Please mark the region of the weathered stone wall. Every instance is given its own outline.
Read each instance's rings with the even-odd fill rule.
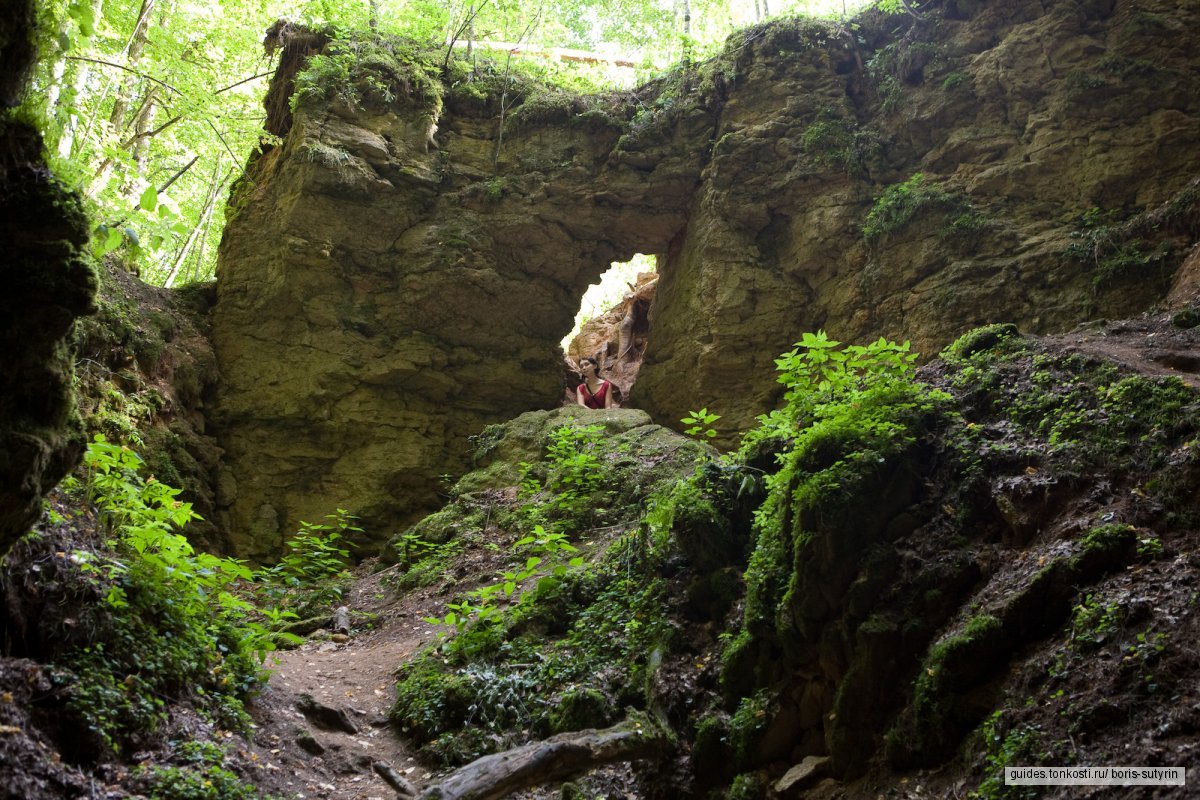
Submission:
[[[269,558],[298,519],[314,520],[340,506],[362,516],[370,538],[381,538],[434,506],[439,474],[463,472],[468,436],[529,409],[554,407],[562,398],[562,357],[558,343],[569,330],[582,293],[614,260],[661,249],[682,226],[698,170],[681,144],[676,159],[656,157],[654,166],[623,166],[609,157],[621,130],[615,125],[531,124],[517,114],[511,121],[494,165],[496,120],[488,108],[460,109],[451,95],[442,119],[439,150],[426,144],[421,108],[368,104],[366,108],[298,108],[285,144],[257,160],[221,248],[214,338],[224,383],[216,419],[227,461],[218,492],[226,510],[223,523],[238,553]]]
[[[77,198],[57,183],[43,159],[41,135],[31,126],[15,118],[10,109],[20,101],[24,79],[36,53],[32,43],[33,3],[24,0],[9,4],[0,20],[0,251],[0,283],[5,287],[0,297],[0,521],[0,558],[40,515],[42,497],[77,463],[82,452],[83,438],[71,388],[72,363],[67,350],[67,339],[75,318],[94,311],[95,275],[82,252],[89,230]]]
[[[1076,258],[1087,231],[1079,219],[1090,210],[1115,220],[1168,203],[1200,170],[1200,99],[1189,89],[1200,75],[1189,29],[1200,21],[1200,8],[1167,2],[1068,2],[946,3],[894,41],[879,40],[876,50],[853,53],[833,39],[823,48],[768,34],[747,47],[738,60],[739,81],[720,117],[712,162],[706,167],[681,253],[664,268],[646,362],[632,399],[660,422],[678,418],[690,398],[698,398],[743,429],[773,396],[772,359],[806,331],[823,327],[839,340],[908,339],[927,357],[974,325],[1010,320],[1029,331],[1062,330],[1091,317],[1122,315],[1147,308],[1162,297],[1172,270],[1195,238],[1191,223],[1158,235],[1176,234],[1166,264],[1149,258],[1100,284],[1094,254]],[[963,226],[954,224],[966,209],[921,205],[912,222],[869,241],[860,234],[876,196],[917,173],[975,210]],[[1158,245],[1150,235],[1141,241],[1144,257]]]
[[[241,554],[270,557],[289,528],[342,506],[362,515],[377,540],[434,504],[438,474],[463,471],[466,435],[523,411],[557,405],[562,395],[559,342],[585,288],[613,261],[640,252],[662,255],[649,341],[631,403],[668,424],[702,404],[722,414],[730,432],[744,428],[778,395],[771,361],[805,331],[823,327],[838,339],[907,338],[926,356],[972,325],[1006,319],[1035,332],[1065,328],[1093,316],[1135,312],[1162,298],[1193,234],[1194,198],[1177,196],[1200,170],[1200,105],[1192,44],[1200,10],[1164,0],[1073,0],[994,2],[927,2],[924,19],[869,17],[855,34],[833,25],[781,22],[752,29],[715,62],[623,95],[589,99],[447,90],[444,109],[397,88],[396,97],[299,104],[285,142],[253,162],[222,247],[214,331],[224,382],[217,421],[228,462],[221,483],[222,522]],[[877,197],[921,172],[905,218],[896,208],[876,236],[862,235]],[[427,146],[428,120],[440,114],[436,148]],[[1165,224],[1144,224],[1156,208]]]

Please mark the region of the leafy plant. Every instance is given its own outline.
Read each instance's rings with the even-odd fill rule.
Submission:
[[[109,443],[102,434],[97,434],[85,453],[87,497],[100,510],[103,527],[114,537],[109,543],[117,548],[131,551],[137,560],[132,562],[112,560],[94,564],[86,555],[80,557],[112,581],[128,573],[133,566],[140,566],[143,573],[152,574],[181,595],[189,609],[199,613],[213,601],[226,612],[241,613],[250,609],[250,604],[228,590],[234,581],[252,579],[253,573],[243,562],[196,551],[184,536],[175,530],[197,517],[190,504],[177,500],[181,491],[150,478],[142,479],[138,472],[143,463],[139,455],[127,446]],[[127,606],[125,590],[118,581],[110,585],[106,600],[116,609]],[[268,642],[260,641],[262,632],[250,632],[256,647],[271,649]]]
[[[408,531],[396,545],[400,555],[400,564],[404,569],[387,582],[395,591],[430,585],[440,580],[462,551],[463,545],[461,541],[453,540],[440,544],[425,541],[417,531]]]
[[[437,548],[437,545],[423,539],[420,533],[416,531],[410,530],[404,533],[394,545],[401,565],[407,567],[411,567]]]
[[[441,617],[423,617],[424,621],[430,624],[443,626],[454,629],[457,633],[461,633],[472,623],[484,622],[491,619],[496,615],[497,611],[488,598],[484,597],[483,602],[473,601],[469,598],[456,603],[447,603],[447,613]],[[444,638],[446,633],[441,631],[438,638]]]
[[[77,551],[74,559],[93,579],[104,598],[108,632],[104,642],[73,650],[63,661],[57,677],[67,688],[68,705],[100,744],[113,752],[154,732],[165,716],[165,698],[188,698],[225,726],[244,727],[248,722],[240,701],[258,688],[265,675],[258,665],[275,646],[276,636],[254,619],[252,605],[233,590],[235,582],[248,580],[253,574],[242,562],[195,551],[178,529],[196,516],[189,505],[176,499],[180,491],[140,475],[141,458],[128,447],[112,444],[98,434],[85,453],[87,469],[86,496],[97,507],[103,528],[109,535],[112,554]]]
[[[256,786],[244,782],[236,775],[223,767],[210,765],[197,767],[177,767],[171,766],[139,767],[133,779],[142,787],[141,791],[151,800],[260,800],[262,796]]]
[[[538,480],[534,475],[534,465],[525,463],[520,466],[522,470],[520,496],[525,500],[524,513],[531,523],[561,530],[571,520],[585,515],[596,493],[601,489],[605,479],[605,469],[600,459],[601,439],[604,429],[601,424],[581,425],[565,424],[550,431],[546,452],[545,480]]]
[[[717,436],[717,432],[709,426],[721,418],[720,415],[710,413],[706,407],[696,411],[690,411],[689,415],[679,420],[686,426],[684,433],[690,436],[713,438]]]
[[[1137,547],[1137,553],[1139,557],[1148,560],[1156,559],[1162,556],[1164,552],[1164,547],[1161,540],[1157,537],[1153,536],[1147,536],[1138,538]]]
[[[827,416],[833,404],[873,386],[910,380],[917,355],[911,352],[909,343],[897,344],[882,338],[868,345],[848,345],[843,347],[841,342],[830,339],[824,331],[804,334],[801,340],[775,360],[778,372],[777,381],[786,387],[782,408],[758,417],[761,426],[748,434],[746,441],[750,443],[777,435],[790,436],[803,427]]]
[[[947,75],[943,81],[942,86],[944,90],[949,91],[957,87],[966,83],[970,80],[970,76],[961,72],[952,72]]]
[[[295,607],[298,616],[317,612],[341,600],[349,574],[348,567],[349,551],[340,544],[348,533],[361,533],[363,529],[353,524],[357,517],[338,507],[334,513],[326,516],[327,523],[314,524],[301,521],[300,530],[284,543],[290,551],[275,565],[258,572],[255,577],[263,586],[264,593],[283,607]]]
[[[1163,632],[1154,632],[1148,629],[1136,634],[1134,642],[1126,646],[1126,663],[1135,664],[1139,670],[1143,689],[1150,695],[1160,690],[1159,681],[1154,672],[1155,665],[1167,648],[1167,634]]]
[[[572,570],[583,569],[585,561],[581,556],[571,556],[565,564],[560,561],[562,556],[578,552],[578,548],[569,543],[565,534],[560,531],[549,531],[537,524],[532,535],[524,537],[513,543],[514,552],[525,548],[531,552],[519,568],[498,571],[496,582],[471,591],[460,602],[447,604],[447,613],[441,617],[426,617],[423,621],[453,629],[460,634],[471,624],[487,624],[498,620],[500,614],[494,604],[498,597],[511,598],[523,583],[535,577],[561,578]]]
[[[965,221],[970,219],[977,228],[973,207],[964,197],[927,183],[922,173],[915,173],[907,181],[887,187],[876,200],[863,226],[863,234],[867,241],[873,241],[905,227],[921,214],[936,213],[940,216],[954,216],[955,224],[944,231],[950,233],[971,228]]]
[[[758,418],[760,425],[745,436],[737,457],[745,461],[773,450],[780,469],[765,478],[766,499],[753,511],[755,541],[746,575],[745,626],[752,636],[739,640],[736,647],[728,651],[723,681],[728,677],[756,639],[775,635],[775,618],[798,578],[795,569],[812,535],[808,526],[835,508],[865,482],[871,481],[890,460],[901,456],[923,431],[940,417],[934,412],[947,396],[912,380],[914,356],[907,343],[899,344],[881,339],[867,346],[843,346],[821,331],[807,334],[776,361],[780,381],[787,387],[782,407]]]
[[[1071,641],[1083,651],[1093,650],[1108,641],[1119,628],[1125,612],[1117,603],[1102,604],[1092,595],[1088,594],[1072,611],[1072,621]]]
[[[1042,734],[1038,726],[1029,724],[1006,730],[1004,712],[1000,710],[989,716],[979,729],[985,748],[985,776],[976,790],[971,795],[972,800],[998,800],[1037,797],[1040,793],[1040,787],[1016,786],[1005,785],[1004,768],[1010,766],[1024,766],[1035,763]]]

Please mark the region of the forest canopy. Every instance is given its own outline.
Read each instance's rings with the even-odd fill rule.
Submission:
[[[681,59],[702,58],[714,52],[734,29],[777,15],[849,16],[872,4],[896,12],[914,3],[895,0],[330,0],[48,0],[39,6],[39,64],[22,111],[45,133],[46,149],[58,175],[85,197],[93,224],[93,254],[115,258],[151,283],[168,286],[212,278],[228,193],[250,153],[264,141],[262,97],[275,66],[261,45],[264,31],[280,17],[339,34],[372,29],[462,51],[468,42],[474,49],[504,53],[517,45],[536,56],[524,62],[545,78],[578,88],[599,88],[646,79]],[[557,48],[572,48],[589,56],[581,62],[546,59]]]

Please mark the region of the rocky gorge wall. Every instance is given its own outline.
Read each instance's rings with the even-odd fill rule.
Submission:
[[[865,16],[857,27],[784,20],[738,34],[717,59],[628,92],[580,98],[487,75],[456,74],[407,56],[395,44],[361,41],[341,45],[341,63],[322,39],[310,47],[336,57],[296,80],[297,55],[272,89],[276,111],[299,81],[294,113],[272,115],[281,143],[254,159],[236,196],[221,251],[213,333],[223,381],[214,424],[226,456],[218,487],[219,520],[239,554],[269,558],[299,519],[314,520],[340,505],[360,515],[375,542],[437,504],[438,475],[464,471],[468,438],[487,424],[560,403],[563,386],[559,341],[569,328],[583,290],[613,262],[638,253],[658,254],[660,275],[641,372],[628,402],[668,425],[702,404],[719,413],[730,437],[778,398],[772,360],[806,331],[823,328],[840,340],[909,339],[926,357],[975,324],[1009,320],[1030,331],[1063,330],[1089,318],[1136,313],[1163,299],[1195,238],[1200,121],[1194,36],[1200,9],[1163,0],[947,1],[926,3],[922,18]]]
[[[0,558],[15,540],[26,533],[41,512],[43,496],[78,463],[83,447],[83,433],[72,393],[72,361],[67,348],[74,319],[95,312],[96,277],[84,251],[89,229],[77,196],[61,185],[47,167],[40,132],[15,112],[25,88],[25,79],[37,53],[33,43],[34,9],[32,2],[13,2],[0,20],[0,245],[4,253],[0,273],[6,290],[0,298],[0,412]]]

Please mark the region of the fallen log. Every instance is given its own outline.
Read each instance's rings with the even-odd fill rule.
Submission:
[[[649,718],[639,715],[610,728],[599,730],[591,729],[561,734],[500,753],[481,757],[424,790],[417,800],[500,800],[519,790],[564,779],[608,763],[628,761],[660,755],[669,748],[673,740],[669,733]]]
[[[302,620],[294,620],[282,626],[279,630],[283,633],[292,634],[298,636],[306,636],[313,633],[318,630],[326,627],[330,622],[330,615],[325,615],[317,616]]]
[[[393,788],[399,798],[410,798],[416,796],[416,788],[386,761],[378,760],[371,765],[375,772],[387,783]]]

